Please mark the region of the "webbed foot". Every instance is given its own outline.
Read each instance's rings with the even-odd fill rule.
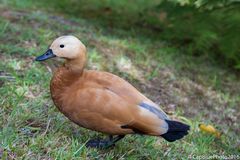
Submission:
[[[86,143],[86,147],[99,148],[105,148],[103,149],[109,148],[115,146],[115,143],[124,137],[124,135],[119,135],[113,138],[112,136],[109,136],[109,139],[94,139],[90,140]]]

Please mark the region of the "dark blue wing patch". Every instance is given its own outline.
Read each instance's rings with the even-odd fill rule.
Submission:
[[[138,105],[141,107],[148,110],[158,116],[158,118],[163,119],[169,119],[166,114],[162,111],[158,109],[153,106],[152,106],[149,104],[142,102]]]

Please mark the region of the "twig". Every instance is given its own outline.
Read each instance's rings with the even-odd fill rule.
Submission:
[[[51,120],[51,118],[50,118],[47,124],[46,130],[43,132],[42,136],[45,136],[48,130]]]
[[[74,156],[85,146],[89,139],[77,150],[77,151],[73,153],[73,157]]]

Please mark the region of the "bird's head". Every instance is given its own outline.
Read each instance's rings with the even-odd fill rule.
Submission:
[[[68,35],[70,36],[62,36],[54,40],[52,44],[51,44],[49,48],[43,55],[39,56],[34,60],[38,61],[42,61],[55,57],[59,57],[64,58],[68,60],[81,59],[85,59],[86,49],[85,45],[77,38],[74,36]]]

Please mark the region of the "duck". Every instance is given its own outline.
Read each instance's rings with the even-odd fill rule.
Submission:
[[[91,139],[85,143],[87,147],[102,148],[108,148],[115,145],[115,143],[122,139],[129,134],[137,134],[161,137],[170,142],[173,142],[182,138],[189,133],[190,126],[179,121],[171,120],[167,114],[155,103],[138,91],[135,87],[125,80],[116,75],[105,71],[89,70],[85,68],[87,61],[87,50],[85,46],[77,37],[70,35],[66,35],[55,39],[45,53],[35,58],[36,61],[44,61],[52,58],[59,57],[65,59],[65,61],[54,73],[50,83],[50,91],[53,102],[60,112],[64,114],[68,119],[81,127],[106,134],[109,136],[105,139]]]

